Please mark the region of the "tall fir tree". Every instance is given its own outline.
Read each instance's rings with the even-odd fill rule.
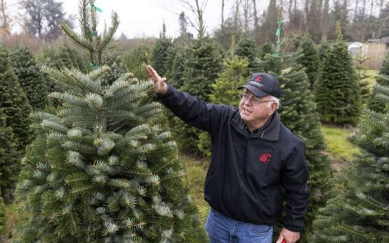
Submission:
[[[321,125],[319,119],[320,116],[316,107],[313,96],[309,89],[309,79],[301,65],[293,65],[289,71],[285,73],[279,78],[282,85],[282,90],[281,105],[279,112],[283,124],[304,141],[306,148],[306,154],[305,156],[309,171],[309,177],[308,184],[311,190],[311,195],[309,200],[304,223],[305,225],[300,242],[308,242],[307,237],[312,229],[312,222],[315,218],[320,208],[324,207],[327,199],[326,194],[331,186],[330,181],[331,176],[330,161],[328,157],[324,154],[325,144],[324,137],[321,130]]]
[[[281,87],[281,95],[279,113],[283,124],[304,141],[306,148],[305,158],[309,171],[309,176],[308,183],[311,193],[304,221],[305,226],[300,239],[301,242],[309,242],[306,237],[310,234],[312,227],[312,222],[315,218],[319,209],[324,207],[327,199],[326,195],[331,186],[331,178],[330,159],[324,154],[325,144],[324,137],[321,130],[318,111],[312,93],[309,88],[309,82],[308,77],[303,66],[290,60],[286,57],[278,57],[267,55],[261,63],[271,63],[263,66],[270,68],[269,73],[278,77]],[[301,56],[301,52],[299,52],[291,59],[294,60]],[[287,67],[287,63],[293,62],[292,66]],[[276,231],[281,229],[279,224]]]
[[[12,69],[9,59],[9,54],[4,46],[0,46],[0,109],[2,109],[6,117],[6,126],[11,127],[13,131],[17,144],[18,151],[23,152],[26,146],[31,140],[30,122],[29,115],[32,109],[25,94],[18,81]]]
[[[32,116],[39,128],[39,135],[28,149],[17,190],[18,199],[24,200],[23,208],[31,218],[20,228],[14,232],[16,236],[14,242],[106,242],[156,242],[206,242],[206,236],[197,214],[197,210],[182,179],[186,175],[177,157],[176,145],[171,139],[170,133],[161,121],[161,104],[152,101],[154,96],[152,81],[139,81],[129,73],[123,75],[110,86],[101,85],[101,75],[111,69],[106,66],[101,67],[102,55],[118,28],[118,18],[116,14],[112,14],[112,25],[107,35],[98,35],[96,23],[96,10],[95,1],[83,0],[81,4],[81,21],[82,37],[63,24],[63,30],[79,45],[90,51],[93,65],[99,68],[85,75],[77,70],[64,69],[60,70],[46,68],[45,71],[57,82],[64,87],[65,92],[51,92],[50,97],[60,100],[62,104],[54,113],[38,112]]]
[[[325,58],[325,57],[329,52],[331,48],[331,46],[329,42],[325,39],[322,39],[318,48],[318,55],[320,63],[320,66],[323,65]]]
[[[340,124],[357,124],[361,109],[361,93],[358,78],[355,71],[350,54],[348,51],[347,46],[342,40],[338,40],[332,47],[326,55],[320,71],[319,77],[314,88],[315,98],[321,117],[321,121],[329,123]]]
[[[274,53],[274,49],[272,44],[269,42],[264,43],[260,48],[259,53],[259,58],[262,59],[268,54],[272,54]]]
[[[20,172],[20,163],[21,157],[20,153],[17,149],[17,142],[12,131],[12,128],[6,126],[6,117],[1,108],[0,110],[0,192],[5,200],[7,202],[11,202],[13,196],[13,192],[16,182],[18,173]]]
[[[220,73],[219,76],[214,84],[212,84],[212,92],[210,95],[210,102],[213,103],[230,105],[236,107],[238,107],[242,92],[238,88],[246,83],[249,78],[249,71],[247,58],[240,58],[237,56],[233,56],[235,57],[225,59],[223,64],[224,66],[223,72]],[[200,151],[204,154],[209,157],[211,156],[211,139],[208,133],[201,133],[199,137],[199,142],[198,147]]]
[[[163,29],[161,33],[160,32],[160,37],[156,42],[152,51],[152,65],[155,70],[162,76],[166,76],[167,69],[168,55],[169,51],[173,48],[173,44],[171,39],[166,37],[166,27],[164,23],[163,25]]]
[[[102,85],[112,85],[114,81],[116,81],[121,75],[126,74],[127,70],[124,64],[123,57],[119,52],[114,46],[108,46],[108,51],[104,52],[102,60],[102,63],[110,67],[111,71],[108,73],[103,74],[102,79]]]
[[[328,200],[326,207],[321,210],[314,224],[314,230],[311,238],[311,242],[325,243],[346,242],[382,243],[389,242],[389,181],[388,183],[389,174],[388,170],[389,166],[388,148],[389,140],[388,120],[389,112],[381,113],[370,110],[365,110],[357,131],[349,139],[362,149],[362,154],[356,157],[352,166],[341,171],[336,181],[336,187],[334,187],[331,200]],[[384,86],[378,85],[376,88],[376,95],[381,98],[385,106],[389,101],[389,85]]]
[[[213,40],[208,37],[204,37],[194,41],[191,46],[187,49],[185,67],[182,90],[200,98],[209,103],[210,99],[209,96],[212,90],[212,84],[216,81],[218,73],[222,71],[222,57],[219,45]],[[202,155],[198,148],[199,142],[199,136],[202,132],[193,127],[190,127],[178,118],[175,118],[176,124],[175,132],[179,142],[180,142],[180,147],[189,153]]]
[[[249,33],[245,33],[243,34],[242,34],[237,44],[235,49],[234,54],[242,58],[247,58],[249,64],[248,65],[249,70],[251,73],[255,72],[256,68],[256,64],[255,60],[257,56],[257,54],[254,37],[250,36],[250,34]]]
[[[87,63],[86,58],[86,57],[83,52],[70,47],[67,43],[64,43],[59,49],[58,54],[59,62],[61,66],[61,68],[65,68],[72,69],[72,68],[79,69],[81,72],[86,73],[93,69],[93,65],[89,63]]]
[[[129,52],[124,58],[125,60],[125,64],[128,70],[134,74],[138,79],[143,80],[147,79],[147,73],[145,68],[144,65],[148,63],[151,63],[152,60],[151,49],[148,45],[142,44]]]
[[[169,79],[169,84],[178,89],[179,89],[183,86],[183,82],[185,70],[185,68],[186,56],[185,58],[186,53],[185,49],[180,47],[177,47],[175,54],[175,55],[172,66],[170,75],[166,77]]]
[[[246,83],[250,76],[249,69],[248,65],[249,65],[247,58],[241,58],[237,56],[233,56],[235,57],[225,59],[223,64],[224,66],[223,71],[219,75],[214,84],[212,84],[212,92],[210,96],[210,100],[212,103],[223,104],[232,105],[230,106],[238,107],[241,96],[241,92],[238,88]]]
[[[386,57],[379,70],[379,74],[376,78],[376,84],[387,86],[389,86],[389,53]],[[387,103],[378,98],[376,98],[377,94],[376,95],[375,89],[372,94],[372,98],[368,100],[368,109],[378,112],[381,112],[388,111],[388,108]]]
[[[317,78],[318,73],[320,66],[320,62],[317,50],[315,44],[309,36],[305,35],[299,40],[298,50],[302,54],[296,59],[297,63],[301,64],[305,69],[305,73],[307,74],[309,81],[310,85],[310,89],[312,89]]]
[[[46,106],[47,100],[48,88],[46,84],[46,80],[44,79],[30,50],[29,50],[24,46],[19,46],[16,50],[11,57],[13,69],[17,77],[21,87],[22,87],[28,99],[30,105],[35,109],[42,109]]]

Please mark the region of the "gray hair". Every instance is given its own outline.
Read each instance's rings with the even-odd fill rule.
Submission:
[[[280,101],[279,98],[273,97],[275,96],[270,96],[271,98],[269,99],[273,102],[268,102],[267,106],[269,107],[267,108],[270,108],[272,103],[276,103],[277,105],[277,109],[278,109],[280,105]]]

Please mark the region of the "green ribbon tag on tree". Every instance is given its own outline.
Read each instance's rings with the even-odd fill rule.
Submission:
[[[90,63],[91,67],[95,70],[98,69],[98,66],[94,65],[94,63],[92,62]]]
[[[99,8],[96,6],[91,2],[90,4],[92,8],[93,7],[95,10],[96,11],[101,13],[104,11],[100,8]]]

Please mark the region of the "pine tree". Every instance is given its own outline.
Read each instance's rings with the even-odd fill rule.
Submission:
[[[87,64],[81,52],[72,48],[66,43],[59,48],[59,52],[58,54],[59,60],[58,60],[61,66],[61,68],[65,68],[72,69],[72,68],[79,69],[81,72],[86,73],[90,71],[93,67],[93,65],[91,64]]]
[[[123,61],[123,56],[117,51],[115,47],[112,46],[107,49],[109,50],[105,52],[103,56],[102,63],[105,65],[109,66],[111,70],[109,73],[105,73],[102,77],[102,84],[105,85],[112,85],[114,81],[116,81],[122,75],[127,72],[126,68]]]
[[[217,43],[208,37],[196,40],[193,42],[191,47],[187,49],[185,67],[182,90],[200,98],[208,102],[210,101],[210,95],[212,88],[212,84],[216,81],[218,73],[222,71],[222,62],[221,64],[222,57],[220,53],[220,48]],[[198,148],[200,131],[194,127],[190,127],[178,118],[175,118],[176,124],[175,132],[182,149],[193,154],[200,154]]]
[[[313,96],[309,89],[309,82],[308,77],[301,65],[293,65],[290,70],[280,77],[280,81],[282,85],[281,105],[279,112],[283,124],[304,141],[306,148],[306,161],[309,171],[309,177],[308,184],[311,190],[311,195],[309,200],[304,223],[305,225],[300,242],[307,242],[307,236],[311,231],[313,218],[315,218],[319,209],[325,205],[327,199],[325,195],[328,191],[330,187],[330,181],[331,176],[330,161],[328,157],[324,155],[325,145],[324,137],[321,131],[321,125],[319,120],[319,116]]]
[[[376,78],[376,83],[380,85],[388,86],[389,84],[389,53],[386,57],[379,70],[379,74]],[[373,98],[369,99],[368,105],[368,109],[378,112],[382,112],[387,111],[387,106],[385,102],[378,98],[376,98],[377,95],[375,91],[373,91],[372,97]]]
[[[242,92],[237,88],[242,86],[246,83],[249,78],[250,74],[248,68],[248,62],[247,58],[241,58],[234,56],[233,58],[224,60],[224,67],[223,72],[220,73],[219,76],[214,84],[212,84],[212,92],[210,96],[210,100],[212,103],[225,104],[233,106],[238,107]]]
[[[321,41],[318,49],[318,54],[320,62],[320,65],[323,65],[325,57],[329,51],[330,51],[331,47],[330,43],[325,39],[321,39],[323,40]]]
[[[338,40],[329,51],[325,57],[324,62],[321,68],[317,84],[314,88],[316,103],[317,101],[318,110],[320,110],[321,120],[324,122],[339,124],[350,124],[355,125],[358,121],[359,116],[361,109],[361,95],[358,78],[354,69],[351,57],[344,42]]]
[[[28,102],[28,100],[15,75],[11,67],[9,59],[9,55],[5,47],[0,46],[0,109],[2,109],[6,117],[6,126],[12,128],[17,144],[18,151],[23,152],[26,146],[31,140],[30,122],[29,115],[31,111],[31,107]]]
[[[28,149],[17,190],[18,199],[24,200],[24,209],[31,217],[22,228],[15,231],[15,242],[117,242],[193,242],[206,242],[206,236],[197,215],[197,209],[190,199],[188,190],[182,179],[185,173],[177,157],[176,145],[171,139],[170,133],[161,121],[161,104],[152,101],[154,94],[152,81],[139,81],[129,73],[123,75],[110,86],[101,85],[101,75],[111,69],[106,66],[100,67],[103,52],[113,37],[118,27],[118,18],[116,14],[112,14],[112,25],[107,35],[99,35],[96,31],[96,8],[94,1],[82,0],[81,7],[82,12],[80,21],[83,35],[79,35],[63,24],[63,31],[81,46],[90,51],[93,65],[99,68],[85,75],[77,70],[64,69],[60,70],[46,68],[45,71],[57,82],[65,88],[65,92],[51,92],[50,97],[60,100],[62,104],[54,113],[36,112],[32,117],[39,127],[38,136]]]
[[[236,107],[238,107],[241,96],[241,90],[238,90],[238,87],[242,86],[246,83],[249,78],[249,74],[248,63],[247,58],[239,58],[238,56],[234,56],[234,57],[230,59],[228,58],[224,60],[224,70],[220,73],[218,78],[214,84],[212,84],[212,92],[210,95],[210,102],[214,103],[230,105]],[[199,143],[198,147],[201,152],[209,157],[211,156],[211,139],[208,133],[202,133],[199,137]]]
[[[20,170],[20,162],[21,156],[17,149],[17,142],[14,137],[14,135],[11,128],[6,126],[6,118],[3,112],[3,109],[0,109],[0,194],[2,195],[6,202],[10,202],[12,198],[14,186],[16,182],[17,176]]]
[[[272,44],[268,42],[264,43],[260,48],[259,54],[259,58],[262,59],[268,54],[272,54],[274,53],[274,49]]]
[[[143,44],[130,51],[128,55],[126,55],[125,60],[125,64],[128,70],[134,74],[134,76],[138,77],[138,79],[143,80],[147,79],[147,73],[145,68],[144,65],[148,63],[151,63],[151,48],[147,45]]]
[[[304,222],[305,226],[300,239],[301,242],[307,242],[307,236],[311,232],[312,222],[316,215],[319,209],[325,205],[327,199],[326,194],[331,186],[330,182],[331,174],[329,158],[323,154],[325,147],[325,143],[321,128],[318,111],[312,94],[309,88],[309,81],[302,65],[296,63],[286,68],[286,63],[292,62],[286,57],[278,57],[267,55],[262,64],[267,62],[272,63],[264,66],[269,67],[271,74],[277,76],[281,86],[281,92],[280,107],[278,111],[280,115],[282,123],[301,139],[305,142],[306,152],[305,158],[309,171],[309,178],[308,183],[311,193]],[[299,57],[302,53],[297,53],[292,59]],[[278,225],[278,231],[282,225]]]
[[[249,64],[248,67],[251,73],[255,72],[256,64],[255,66],[256,52],[255,42],[254,38],[247,33],[244,33],[240,38],[236,46],[234,54],[242,58],[247,58]]]
[[[183,86],[183,82],[185,70],[185,60],[186,62],[185,53],[185,49],[177,47],[176,51],[171,72],[169,76],[167,76],[169,84],[178,89],[179,89]]]
[[[308,76],[309,81],[310,85],[310,89],[312,89],[317,78],[318,72],[320,65],[320,63],[318,53],[316,49],[315,44],[312,39],[308,36],[303,36],[303,38],[299,41],[299,45],[298,48],[301,54],[297,59],[296,58],[297,63],[301,64],[305,69],[305,71]]]
[[[337,183],[332,194],[333,198],[327,202],[326,207],[321,210],[314,224],[314,232],[311,238],[312,242],[322,243],[349,242],[380,243],[389,242],[389,189],[388,174],[389,159],[388,155],[389,133],[388,112],[381,113],[370,110],[365,110],[357,131],[352,135],[350,140],[360,147],[363,152],[354,161],[353,165],[349,168],[344,169],[337,178]],[[389,86],[384,86],[378,85],[376,88],[376,93],[386,105],[389,101]]]
[[[197,96],[206,101],[209,101],[209,95],[211,92],[211,87],[217,78],[218,73],[222,71],[222,57],[220,51],[220,46],[213,40],[208,37],[194,41],[191,47],[187,49],[185,70],[182,90],[191,94],[192,95]]]
[[[23,46],[19,46],[13,54],[11,59],[12,63],[13,69],[17,77],[21,87],[22,87],[28,99],[30,105],[35,109],[43,109],[46,105],[48,90],[46,83],[41,73],[31,52],[27,48]]]
[[[166,62],[168,62],[168,54],[170,49],[173,48],[173,44],[171,39],[166,37],[166,28],[164,23],[163,28],[163,30],[160,35],[160,37],[156,42],[152,51],[152,65],[155,70],[162,76],[166,76],[167,69],[166,66]]]

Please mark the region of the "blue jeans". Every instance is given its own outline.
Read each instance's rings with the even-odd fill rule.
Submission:
[[[205,228],[207,232],[211,243],[272,243],[273,228],[272,226],[264,225],[257,225],[236,221],[227,217],[222,214],[211,208],[207,220],[205,224]]]

